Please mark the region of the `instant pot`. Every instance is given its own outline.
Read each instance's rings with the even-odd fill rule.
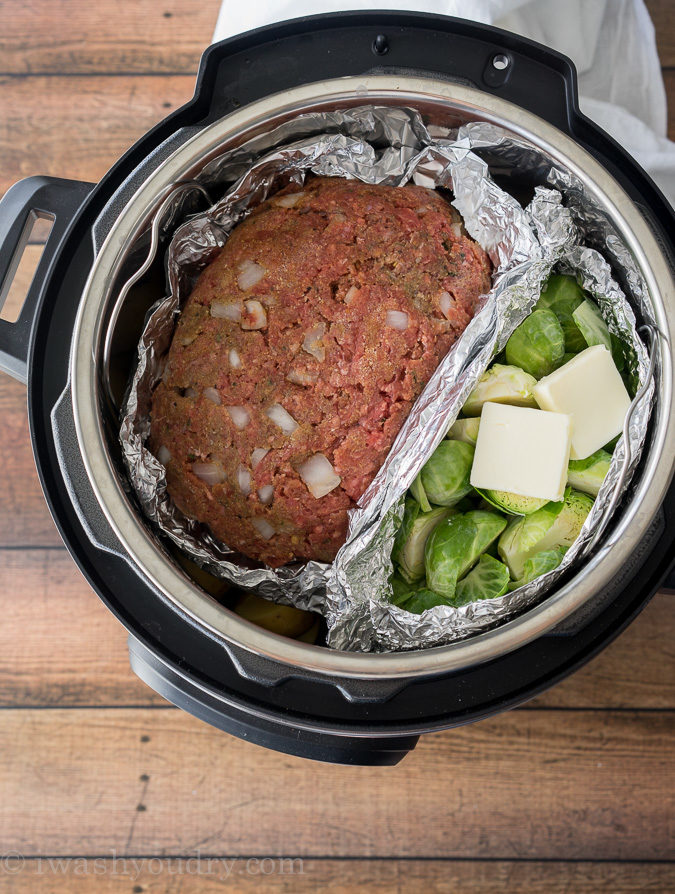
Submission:
[[[0,283],[8,289],[28,227],[36,216],[54,217],[54,225],[17,323],[0,322],[0,368],[27,384],[31,437],[43,490],[63,540],[95,591],[128,629],[131,664],[136,674],[171,702],[223,730],[280,751],[321,760],[357,764],[394,764],[413,748],[420,734],[470,722],[521,703],[572,672],[609,643],[644,606],[672,567],[675,535],[675,408],[671,346],[675,337],[674,212],[651,180],[619,145],[578,111],[574,68],[568,59],[513,34],[456,19],[412,13],[366,12],[310,17],[267,27],[209,47],[202,59],[194,99],[162,121],[125,154],[98,185],[36,176],[16,184],[0,202]],[[416,108],[428,122],[452,127],[474,119],[495,123],[529,144],[545,166],[554,164],[578,178],[629,250],[649,290],[657,331],[656,393],[647,444],[631,486],[594,552],[538,605],[500,627],[452,645],[415,652],[375,654],[336,651],[286,639],[259,628],[230,611],[188,578],[141,516],[125,480],[118,444],[116,409],[128,378],[145,311],[164,290],[162,228],[151,224],[176,183],[196,180],[208,160],[301,113],[361,105],[367,102]],[[516,195],[536,185],[515,167],[501,166],[493,175]]]

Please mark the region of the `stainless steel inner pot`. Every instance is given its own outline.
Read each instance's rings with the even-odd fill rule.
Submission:
[[[671,353],[662,346],[675,343],[675,290],[672,275],[654,236],[630,198],[599,162],[570,138],[540,118],[515,105],[469,87],[431,78],[382,75],[320,81],[267,97],[217,121],[187,141],[149,175],[122,210],[99,251],[84,290],[77,319],[70,360],[74,411],[80,450],[101,509],[133,560],[169,601],[219,639],[282,663],[337,677],[408,678],[464,668],[503,655],[550,631],[600,597],[604,588],[623,576],[622,566],[649,529],[675,471],[671,446],[675,441],[675,404]],[[158,547],[157,540],[126,495],[105,434],[101,373],[102,351],[110,308],[129,273],[130,258],[137,257],[149,224],[172,183],[196,178],[208,160],[301,113],[361,105],[369,102],[417,108],[428,123],[454,126],[474,120],[493,122],[528,142],[544,161],[567,170],[580,180],[594,203],[605,212],[632,255],[648,287],[656,323],[663,336],[655,350],[660,350],[649,452],[621,518],[596,552],[570,580],[538,605],[505,625],[462,642],[418,652],[379,654],[345,653],[300,643],[270,633],[237,616],[200,589]]]

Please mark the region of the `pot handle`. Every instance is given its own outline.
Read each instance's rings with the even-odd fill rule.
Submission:
[[[17,320],[13,323],[0,318],[0,369],[25,384],[27,380],[27,364],[30,336],[48,274],[65,234],[82,204],[93,188],[95,184],[44,176],[33,176],[17,182],[0,201],[0,312],[4,304],[35,221],[41,218],[54,221]]]

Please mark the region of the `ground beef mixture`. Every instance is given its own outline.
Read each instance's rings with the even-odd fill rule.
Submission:
[[[275,567],[297,560],[332,560],[346,537],[347,515],[377,473],[414,402],[437,365],[473,317],[479,296],[490,288],[490,262],[480,247],[464,233],[457,213],[439,193],[417,186],[387,187],[336,178],[314,178],[302,188],[290,186],[267,201],[235,228],[219,256],[203,271],[179,318],[163,379],[153,395],[150,448],[166,467],[168,491],[184,514],[206,523],[217,538],[249,557]]]

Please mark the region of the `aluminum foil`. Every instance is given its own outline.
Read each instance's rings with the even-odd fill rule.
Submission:
[[[131,482],[144,512],[169,538],[210,572],[276,601],[320,612],[328,621],[330,646],[363,651],[413,649],[446,643],[500,624],[539,599],[559,575],[586,552],[596,529],[605,523],[637,460],[645,436],[653,387],[645,389],[631,418],[627,444],[619,442],[609,473],[578,541],[567,553],[560,568],[507,596],[458,608],[434,607],[418,617],[388,602],[392,542],[402,515],[403,495],[446,432],[482,372],[537,301],[543,283],[553,268],[574,273],[595,297],[610,328],[630,346],[631,371],[638,386],[646,383],[650,361],[636,332],[634,315],[605,258],[584,244],[592,227],[595,238],[609,222],[596,218],[582,200],[582,191],[523,141],[490,124],[472,123],[453,132],[425,125],[418,113],[410,109],[364,106],[355,109],[303,115],[208,163],[198,181],[220,200],[205,212],[193,214],[174,230],[167,257],[170,294],[151,309],[138,349],[138,362],[123,409],[120,439]],[[205,527],[182,515],[167,494],[164,468],[146,447],[152,391],[160,379],[177,316],[200,271],[217,255],[233,227],[271,194],[291,182],[302,184],[307,172],[398,186],[411,180],[427,187],[447,187],[470,235],[489,253],[495,267],[492,290],[483,298],[480,310],[439,366],[411,412],[380,471],[351,514],[348,538],[331,567],[315,561],[274,570],[257,566],[214,539]],[[526,209],[493,181],[488,170],[495,160],[506,170],[515,165],[530,172],[535,182],[552,183],[577,199],[564,205],[559,190],[540,186]],[[649,315],[649,299],[637,271],[615,238],[612,259],[626,274],[644,317]],[[177,202],[164,226],[173,230],[179,215]]]

